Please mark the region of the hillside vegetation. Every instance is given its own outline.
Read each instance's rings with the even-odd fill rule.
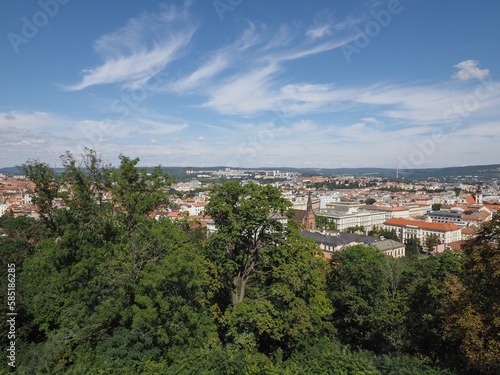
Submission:
[[[63,158],[64,172],[56,176],[48,164],[29,162],[22,167],[36,186],[33,196],[41,219],[1,217],[0,227],[5,235],[0,237],[1,289],[7,291],[8,274],[15,267],[16,354],[15,369],[3,358],[1,373],[36,374],[474,374],[499,374],[500,248],[491,244],[500,230],[500,219],[497,215],[465,248],[465,253],[448,252],[431,258],[392,259],[375,249],[356,245],[325,260],[315,242],[302,238],[294,221],[282,225],[274,216],[291,216],[290,204],[275,187],[231,182],[215,187],[206,210],[216,223],[217,232],[208,237],[202,227],[186,220],[156,220],[147,216],[155,209],[169,204],[166,194],[170,180],[159,167],[150,172],[136,168],[139,160],[121,156],[119,167],[107,166],[91,150],[80,162],[67,153]],[[1,304],[5,318],[9,299],[4,291]],[[9,332],[9,323],[2,318],[1,332]],[[4,340],[3,353],[12,344]]]

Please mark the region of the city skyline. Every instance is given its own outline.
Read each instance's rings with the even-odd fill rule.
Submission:
[[[116,164],[119,153],[142,159],[140,165],[191,166],[334,168],[376,167],[383,168],[432,168],[500,163],[500,110],[499,51],[496,40],[500,27],[496,19],[500,4],[491,0],[478,3],[471,1],[358,1],[333,5],[324,0],[308,4],[297,1],[278,4],[245,0],[154,2],[110,1],[103,4],[95,1],[43,0],[31,3],[3,2],[0,7],[3,16],[1,51],[3,66],[0,82],[0,168],[13,166],[33,157],[57,166],[59,156],[67,150],[77,155],[86,147],[96,150],[108,161]]]

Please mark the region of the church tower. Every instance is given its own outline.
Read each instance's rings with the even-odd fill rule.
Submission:
[[[479,205],[482,205],[483,203],[483,199],[481,187],[481,183],[478,183],[478,184],[475,196],[475,203]]]
[[[307,208],[303,219],[303,223],[306,229],[307,230],[316,229],[316,226],[315,215],[313,211],[312,202],[311,192],[309,192],[308,200],[307,204]]]

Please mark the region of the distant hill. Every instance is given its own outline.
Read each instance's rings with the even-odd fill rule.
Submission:
[[[431,178],[443,180],[460,178],[473,181],[479,180],[500,179],[500,164],[492,165],[469,166],[459,167],[432,168],[422,169],[399,169],[399,179],[421,180]],[[378,177],[395,179],[397,174],[396,169],[374,168],[339,168],[335,169],[308,169],[311,173],[313,170],[316,174],[337,175],[371,176]]]
[[[399,180],[412,180],[439,179],[440,181],[455,180],[459,179],[466,181],[484,181],[492,179],[500,179],[500,164],[495,164],[491,165],[470,166],[458,167],[435,168],[419,169],[399,169]],[[292,172],[298,172],[305,176],[323,175],[325,176],[334,175],[357,176],[369,176],[392,179],[396,179],[396,169],[382,168],[318,168],[270,167],[261,167],[259,168],[234,168],[234,169],[257,170],[264,170],[269,171],[276,170]],[[220,170],[226,168],[225,166],[205,167],[200,167],[191,166],[187,167],[162,167],[170,176],[180,180],[184,180],[196,177],[186,175],[187,170],[205,171],[210,170]]]
[[[500,179],[500,164],[438,168],[416,169],[399,169],[399,180],[411,180],[438,179],[442,181],[452,180],[477,181],[484,181],[494,179]],[[305,176],[322,175],[369,176],[393,179],[396,179],[396,169],[382,168],[318,168],[270,167],[263,167],[259,168],[234,168],[234,169],[257,170],[276,170],[294,172],[299,172]],[[203,167],[190,166],[186,167],[163,167],[164,171],[177,180],[184,180],[192,178],[186,174],[187,170],[207,171],[208,170],[218,170],[226,168],[225,166]],[[5,174],[9,176],[21,174],[17,167],[0,168],[0,173]],[[56,172],[62,171],[62,168],[56,168]]]
[[[19,175],[22,174],[20,170],[16,167],[7,167],[3,168],[0,168],[0,173],[5,174],[9,176],[15,175]]]

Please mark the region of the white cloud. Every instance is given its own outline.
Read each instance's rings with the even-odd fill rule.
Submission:
[[[183,92],[198,88],[207,80],[213,77],[225,69],[229,64],[229,57],[226,53],[217,54],[211,58],[204,64],[198,69],[189,75],[172,84],[169,83],[166,87],[167,89],[172,90],[179,92]]]
[[[306,35],[313,39],[315,39],[323,37],[327,35],[331,35],[331,30],[329,25],[322,25],[324,26],[314,27],[316,28],[311,28],[307,30]]]
[[[454,66],[454,67],[459,69],[459,71],[455,73],[452,77],[460,80],[467,80],[472,78],[481,79],[486,78],[489,74],[489,69],[480,69],[477,67],[480,61],[474,60],[466,60]]]
[[[205,142],[206,140],[204,137],[200,136],[200,138],[199,136],[197,140],[201,142]]]
[[[74,119],[52,113],[42,112],[18,112],[14,111],[9,113],[16,119],[10,120],[5,118],[8,113],[0,113],[0,133],[3,137],[0,141],[0,159],[4,165],[10,166],[22,163],[31,158],[39,158],[43,157],[44,161],[55,165],[59,163],[59,156],[68,150],[76,156],[80,155],[85,147],[100,151],[104,156],[114,159],[121,153],[133,156],[141,155],[150,155],[154,158],[154,151],[148,149],[151,145],[160,144],[161,137],[189,128],[187,123],[176,124],[159,121],[149,118],[139,118],[124,120],[110,120]],[[130,143],[133,147],[126,146]]]
[[[294,38],[294,36],[289,26],[285,24],[280,27],[278,31],[267,44],[264,49],[266,50],[270,50],[283,47],[288,46]]]
[[[269,82],[278,69],[277,65],[271,64],[270,65],[233,76],[221,85],[211,90],[211,98],[203,106],[211,108],[221,113],[227,114],[242,113],[254,113],[257,111],[268,110],[277,107],[277,103],[270,93],[271,87]]]
[[[190,91],[203,91],[203,86],[210,86],[209,80],[225,70],[230,68],[238,61],[242,58],[242,54],[262,41],[261,33],[253,23],[249,23],[248,27],[243,31],[242,35],[231,44],[227,46],[222,47],[217,50],[207,54],[208,57],[203,62],[194,72],[180,78],[174,82],[168,82],[158,89],[158,91],[173,91],[183,94]]]
[[[80,90],[93,85],[116,83],[121,82],[127,87],[133,88],[144,83],[164,69],[172,61],[182,57],[195,32],[196,28],[190,21],[185,9],[181,12],[173,7],[169,8],[162,7],[159,12],[151,13],[144,13],[138,17],[130,20],[127,25],[114,32],[102,36],[94,42],[94,50],[104,58],[104,64],[94,68],[83,70],[84,77],[81,83],[66,87],[69,90]]]

